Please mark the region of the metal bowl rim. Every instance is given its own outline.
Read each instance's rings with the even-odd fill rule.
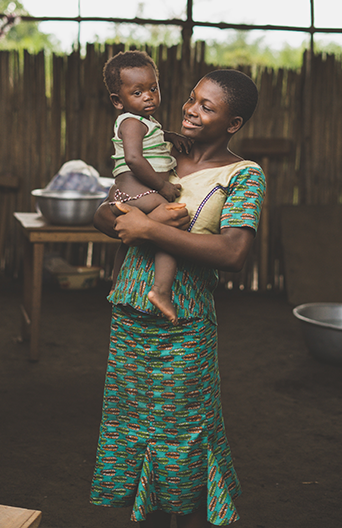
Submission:
[[[318,320],[307,317],[299,313],[299,310],[308,307],[322,306],[331,307],[335,307],[337,306],[342,307],[342,303],[332,302],[318,302],[314,303],[306,303],[296,306],[292,311],[293,315],[298,319],[312,325],[328,328],[335,330],[342,331],[342,328],[338,326],[329,323],[325,323]]]
[[[103,199],[108,195],[105,191],[101,191],[94,193],[85,192],[69,190],[53,191],[46,191],[43,189],[35,189],[31,191],[31,195],[32,195],[38,198],[56,199],[63,200],[80,200],[87,199],[85,200],[94,199],[98,200]]]

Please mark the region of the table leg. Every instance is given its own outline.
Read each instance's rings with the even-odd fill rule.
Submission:
[[[44,243],[35,243],[31,244],[27,239],[25,243],[24,268],[24,300],[22,308],[23,321],[22,328],[22,337],[29,340],[29,359],[36,362],[39,358],[39,337],[41,305],[42,282]]]

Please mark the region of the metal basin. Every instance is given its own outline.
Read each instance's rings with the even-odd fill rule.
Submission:
[[[300,305],[293,309],[293,314],[300,322],[305,342],[311,354],[319,360],[342,365],[342,303],[309,303]]]
[[[106,192],[90,193],[84,193],[77,191],[70,190],[60,191],[46,191],[43,189],[36,189],[30,192],[36,199],[36,205],[37,211],[41,213],[49,223],[60,225],[85,225],[91,223],[96,210],[106,196]]]

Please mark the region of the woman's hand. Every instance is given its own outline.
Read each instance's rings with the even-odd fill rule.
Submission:
[[[134,246],[142,244],[146,238],[149,226],[152,221],[143,212],[136,208],[123,203],[118,202],[115,204],[118,209],[124,213],[116,218],[113,228],[118,237],[121,239],[123,243],[129,246]]]
[[[187,230],[190,224],[190,217],[186,208],[186,204],[182,203],[171,203],[167,204],[161,204],[148,214],[149,218],[159,223],[167,225],[183,230]]]
[[[118,216],[114,225],[114,230],[117,235],[126,245],[133,246],[139,245],[145,241],[150,239],[152,230],[158,229],[157,222],[173,227],[179,228],[184,230],[188,227],[190,220],[189,216],[184,204],[163,204],[159,206],[147,216],[138,209],[127,204],[116,202],[116,207],[125,214]]]

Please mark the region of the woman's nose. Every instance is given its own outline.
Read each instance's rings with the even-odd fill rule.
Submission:
[[[195,103],[191,102],[186,102],[183,108],[185,113],[191,115],[195,115],[197,114],[196,105]]]

